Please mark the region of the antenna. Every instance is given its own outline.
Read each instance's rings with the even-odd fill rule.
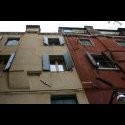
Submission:
[[[113,24],[114,28],[118,28],[117,27],[122,25],[123,24],[119,21],[108,21],[108,24]],[[117,25],[117,26],[116,27],[116,25]],[[113,27],[112,26],[112,28],[113,28]]]

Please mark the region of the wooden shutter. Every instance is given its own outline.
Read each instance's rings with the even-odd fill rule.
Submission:
[[[59,37],[60,45],[64,45],[64,38],[63,37]]]
[[[12,64],[13,61],[16,53],[14,53],[16,52],[12,53],[6,65],[4,70],[8,70]]]
[[[64,59],[66,64],[67,70],[71,70],[74,66],[72,59],[69,52],[66,52],[64,55]]]
[[[48,45],[48,37],[46,36],[44,36],[44,44]]]
[[[43,61],[42,59],[43,63],[42,62],[43,65],[43,70],[46,71],[50,71],[50,62],[49,55],[48,54],[44,54],[43,57]]]
[[[96,61],[95,60],[89,52],[86,52],[86,54],[89,59],[94,66],[97,67]]]

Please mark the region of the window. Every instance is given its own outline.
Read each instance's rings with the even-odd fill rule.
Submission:
[[[121,40],[117,41],[116,41],[118,45],[123,46],[125,46],[125,41]]]
[[[63,32],[70,33],[73,31],[70,29],[64,29]]]
[[[64,71],[66,69],[65,66],[66,68],[64,58],[63,56],[49,56],[50,58],[50,71],[54,72],[59,71]]]
[[[3,72],[5,68],[10,56],[6,55],[0,55],[0,72]]]
[[[60,95],[56,96],[52,96],[51,99],[51,104],[78,104],[78,102],[76,96],[72,95]]]
[[[0,36],[0,40],[2,40],[3,36]]]
[[[19,38],[9,38],[5,44],[6,45],[18,45],[19,41]]]
[[[81,39],[80,42],[81,45],[84,46],[90,46],[94,45],[90,40],[86,39]]]
[[[71,71],[74,65],[71,57],[68,51],[67,53],[66,53],[63,55],[52,55],[44,54],[43,57],[42,61],[43,71],[48,71],[55,72],[59,71],[59,72],[68,70],[69,71],[70,69]]]
[[[86,53],[92,64],[99,69],[118,69],[117,65],[112,61],[114,60],[109,59],[106,55],[102,54],[97,54],[99,55],[93,54],[91,54],[88,52]]]
[[[2,72],[8,70],[12,64],[13,61],[15,56],[15,53],[14,53],[10,55],[0,55],[0,72]]]
[[[50,46],[55,45],[56,46],[60,45],[64,45],[64,41],[63,37],[55,38],[49,38],[46,36],[44,36],[44,44]]]
[[[0,60],[0,76],[3,71],[5,66],[5,62],[1,59]]]
[[[50,46],[53,45],[60,45],[59,39],[57,38],[48,38],[48,41]]]

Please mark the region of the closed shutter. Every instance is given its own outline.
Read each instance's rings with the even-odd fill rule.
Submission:
[[[15,52],[13,53],[12,53],[6,65],[4,70],[8,70],[12,64],[13,61],[16,54]]]
[[[74,66],[72,59],[69,52],[66,52],[64,55],[64,59],[66,64],[67,70],[71,70]]]
[[[60,45],[64,45],[64,38],[63,37],[59,37]]]
[[[91,62],[96,68],[97,66],[96,62],[89,52],[86,52],[86,54]]]
[[[46,36],[44,36],[44,44],[48,45],[48,37]]]
[[[50,64],[49,55],[48,54],[44,54],[43,57],[43,61],[42,59],[43,63],[43,70],[46,71],[50,71]]]

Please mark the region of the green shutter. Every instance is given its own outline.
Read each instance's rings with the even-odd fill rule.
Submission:
[[[44,54],[43,57],[43,71],[50,71],[50,64],[49,55],[48,54]]]
[[[63,37],[59,37],[60,44],[63,45],[64,45],[64,38]]]
[[[64,55],[64,59],[66,64],[67,70],[71,70],[74,66],[72,59],[69,52],[66,52]]]
[[[96,62],[92,56],[89,52],[86,52],[87,55],[92,64],[97,67],[97,66]]]
[[[46,36],[44,36],[44,44],[48,45],[48,37]]]

